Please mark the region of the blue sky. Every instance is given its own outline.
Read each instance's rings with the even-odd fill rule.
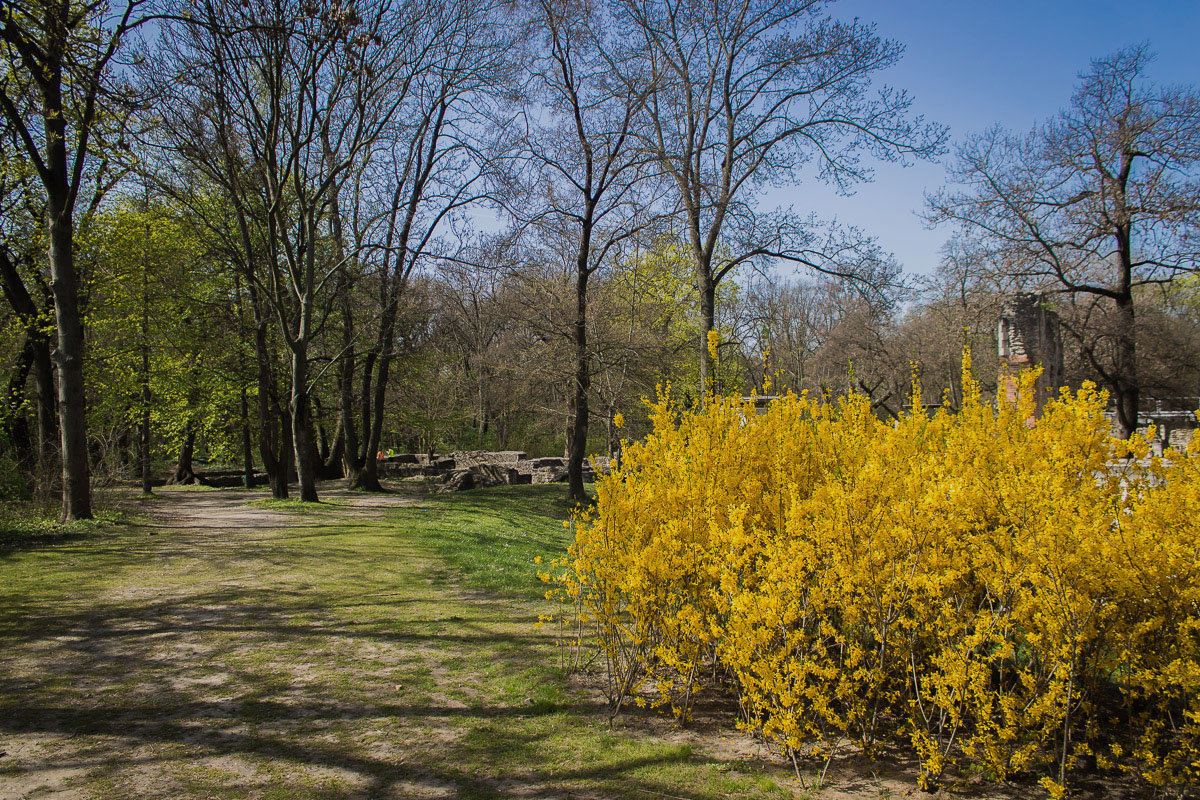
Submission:
[[[996,123],[1015,130],[1027,130],[1067,104],[1079,72],[1093,60],[1130,44],[1145,41],[1159,54],[1149,73],[1153,82],[1200,84],[1200,0],[1167,0],[1135,2],[1104,0],[843,0],[830,6],[833,16],[875,22],[881,35],[901,41],[906,47],[902,62],[883,77],[887,83],[911,91],[918,111],[930,119],[949,125],[953,140]],[[885,248],[895,253],[909,273],[928,273],[935,264],[948,230],[926,230],[916,214],[923,206],[923,193],[943,185],[945,178],[942,164],[920,164],[910,168],[880,165],[873,183],[860,186],[853,197],[841,197],[816,181],[772,192],[769,199],[858,226],[876,235]]]

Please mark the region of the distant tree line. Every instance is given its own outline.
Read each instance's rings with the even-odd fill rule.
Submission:
[[[925,391],[953,396],[961,348],[993,353],[995,308],[1002,291],[1055,290],[1072,338],[1071,380],[1098,379],[1111,389],[1126,433],[1142,395],[1197,394],[1197,357],[1200,107],[1193,88],[1157,88],[1144,80],[1150,53],[1140,46],[1093,63],[1066,112],[1022,138],[997,129],[963,141],[952,162],[954,184],[928,198],[928,219],[956,229],[942,262],[927,279],[910,278],[867,232],[759,201],[766,189],[824,179],[845,192],[871,177],[871,163],[941,157],[949,132],[915,114],[910,96],[880,81],[903,51],[866,22],[840,20],[816,0],[618,0],[586,4],[539,0],[12,0],[0,6],[0,242],[3,459],[0,492],[61,495],[64,518],[90,517],[93,479],[137,475],[147,491],[169,461],[173,480],[190,481],[201,458],[265,473],[274,496],[317,500],[317,480],[337,477],[379,491],[378,451],[510,447],[568,456],[570,496],[582,500],[585,457],[641,429],[641,399],[669,382],[677,394],[702,403],[705,391],[785,390],[867,394],[880,414],[898,414],[918,361]]]

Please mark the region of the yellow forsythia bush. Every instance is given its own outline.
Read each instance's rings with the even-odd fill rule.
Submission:
[[[1102,394],[1090,387],[1048,401],[1034,425],[1032,400],[995,406],[983,400],[964,365],[965,404],[958,414],[911,412],[897,422],[877,419],[865,398],[853,396],[828,404],[792,395],[772,401],[764,414],[735,398],[710,398],[702,409],[680,409],[663,393],[651,407],[652,434],[627,446],[622,464],[597,484],[598,503],[575,520],[576,540],[555,581],[578,638],[595,643],[607,667],[612,701],[668,704],[685,716],[698,691],[734,686],[746,725],[794,757],[827,756],[840,746],[908,745],[921,759],[924,783],[933,784],[949,767],[999,781],[1016,774],[1035,775],[1051,795],[1062,796],[1073,769],[1119,770],[1155,786],[1197,787],[1200,769],[1200,436],[1188,453],[1150,459],[1144,439],[1111,439]],[[1032,398],[1032,374],[1020,396]]]

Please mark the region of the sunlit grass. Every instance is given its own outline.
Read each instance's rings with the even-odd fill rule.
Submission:
[[[43,547],[11,551],[0,562],[0,715],[13,735],[65,736],[67,752],[46,751],[46,762],[83,764],[70,786],[84,796],[112,800],[151,795],[184,798],[510,797],[515,796],[762,798],[795,796],[783,765],[724,759],[636,730],[609,730],[604,709],[559,666],[557,645],[534,621],[547,609],[533,559],[561,554],[569,543],[563,485],[510,487],[438,496],[414,490],[357,507],[343,496],[312,514],[296,502],[246,504],[246,495],[228,494],[231,507],[245,506],[248,521],[225,530],[111,525]],[[30,764],[0,757],[0,776],[33,780]],[[182,491],[154,502],[153,512],[188,500]]]

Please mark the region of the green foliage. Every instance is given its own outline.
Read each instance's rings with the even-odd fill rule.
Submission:
[[[27,472],[18,462],[11,448],[6,448],[0,452],[0,501],[24,501],[30,499],[32,490]]]
[[[128,430],[141,421],[142,348],[149,348],[150,364],[151,423],[157,454],[168,457],[177,450],[189,428],[195,430],[214,459],[230,459],[237,456],[235,426],[246,357],[233,312],[234,289],[231,271],[207,251],[207,246],[181,218],[179,210],[163,203],[139,204],[128,200],[99,214],[81,244],[82,254],[92,265],[89,293],[89,374],[94,431]]]

